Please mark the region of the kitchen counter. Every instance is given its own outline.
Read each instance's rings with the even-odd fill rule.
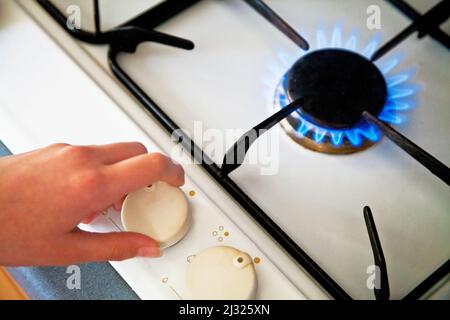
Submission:
[[[71,274],[66,272],[67,267],[31,267],[7,268],[8,271],[31,299],[39,300],[44,299],[54,299],[71,300],[79,299],[83,300],[104,299],[131,300],[135,300],[139,298],[128,285],[112,267],[109,263],[93,263],[80,265],[81,285],[81,289],[75,289],[71,290],[67,288],[66,283]],[[8,149],[0,140],[0,157],[10,154]]]

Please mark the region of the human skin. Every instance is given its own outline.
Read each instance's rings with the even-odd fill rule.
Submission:
[[[119,210],[125,196],[129,193],[161,180],[175,186],[182,186],[184,182],[184,171],[182,167],[160,153],[148,153],[142,144],[134,142],[94,146],[74,146],[66,144],[57,144],[27,153],[0,159],[0,266],[52,266],[101,261],[118,261],[138,256],[143,257],[159,257],[161,253],[157,242],[145,235],[129,232],[118,232],[102,234],[82,231],[78,227],[80,223],[90,223],[103,211],[112,206]]]

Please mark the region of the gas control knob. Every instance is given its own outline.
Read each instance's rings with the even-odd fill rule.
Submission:
[[[254,299],[257,288],[257,278],[253,262],[249,255],[232,247],[220,246],[210,248],[194,256],[188,267],[186,281],[189,298],[196,300],[245,300]]]
[[[122,223],[126,231],[138,232],[146,235],[159,242],[162,249],[170,247],[182,239],[188,231],[191,223],[191,216],[189,211],[188,202],[183,192],[178,188],[171,186],[164,182],[157,182],[151,186],[132,193],[127,196],[123,204],[121,215]]]

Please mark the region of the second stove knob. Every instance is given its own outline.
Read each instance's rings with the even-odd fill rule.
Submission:
[[[208,249],[196,255],[190,263],[187,272],[187,288],[190,299],[198,300],[243,300],[254,299],[257,287],[257,278],[253,262],[251,258],[248,254],[231,247],[220,246]]]

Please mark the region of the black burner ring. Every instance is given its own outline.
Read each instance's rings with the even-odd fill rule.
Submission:
[[[297,61],[289,71],[287,77],[287,93],[289,100],[294,101],[301,97],[305,98],[305,104],[299,112],[305,119],[316,125],[332,129],[340,129],[353,127],[362,121],[362,111],[367,111],[377,117],[384,107],[387,97],[387,86],[383,75],[373,63],[359,54],[339,49],[326,49],[309,53]]]

